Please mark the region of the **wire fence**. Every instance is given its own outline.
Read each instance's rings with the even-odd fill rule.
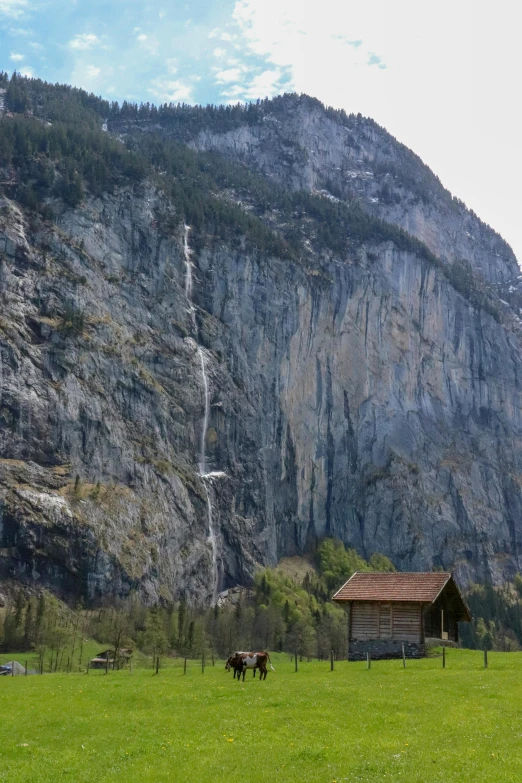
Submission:
[[[158,673],[163,670],[175,670],[185,673],[191,673],[195,671],[204,672],[206,668],[215,666],[224,667],[226,661],[211,655],[196,659],[177,656],[147,656],[139,653],[124,659],[118,659],[107,656],[103,658],[99,657],[86,661],[71,660],[71,656],[31,657],[31,659],[11,658],[7,655],[2,656],[3,660],[0,664],[0,676],[21,676],[72,673],[94,674],[100,672],[106,674],[116,671],[125,671],[129,673],[148,670],[152,673]]]
[[[125,672],[131,675],[135,672],[147,671],[156,675],[166,672],[175,672],[186,675],[203,673],[210,668],[225,668],[226,659],[219,659],[213,655],[203,655],[199,658],[167,655],[145,655],[139,652],[124,658],[110,657],[110,650],[104,657],[98,656],[90,660],[84,661],[73,660],[70,655],[35,656],[25,659],[9,658],[8,654],[1,657],[5,660],[0,662],[0,677],[12,677],[42,675],[58,673],[64,674],[75,673],[95,676],[100,674],[108,675],[116,671]],[[370,651],[353,662],[345,658],[339,659],[332,650],[328,659],[318,659],[296,653],[292,654],[278,653],[278,663],[285,663],[285,667],[296,673],[307,669],[309,664],[324,663],[326,671],[334,671],[339,663],[346,665],[358,664],[369,670],[380,665],[385,660],[377,657],[373,658]],[[397,663],[398,668],[410,668],[423,661],[432,661],[434,668],[452,668],[452,664],[458,662],[458,669],[463,667],[458,653],[454,660],[450,648],[444,647],[431,651],[429,656],[422,658],[408,658],[403,645],[402,655],[385,661],[390,664],[391,660]],[[499,656],[514,656],[509,652],[504,653],[498,652],[490,654],[487,649],[482,651],[466,651],[474,654],[474,665],[488,670],[491,655],[495,656],[495,664]]]

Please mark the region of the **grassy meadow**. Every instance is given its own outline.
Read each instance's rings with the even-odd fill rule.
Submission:
[[[364,663],[337,662],[333,673],[328,662],[300,662],[297,674],[288,655],[271,655],[275,669],[263,683],[247,672],[245,684],[234,682],[221,661],[201,672],[201,665],[191,661],[185,676],[181,661],[168,661],[156,677],[150,669],[129,671],[0,678],[0,712],[3,730],[0,746],[0,783],[72,781],[76,783],[190,781],[224,783],[340,783],[344,781],[474,782],[503,783],[522,780],[522,653],[489,653],[489,668],[484,670],[482,653],[450,649],[445,670],[439,657],[407,662],[405,671],[401,661],[373,662],[369,671]]]

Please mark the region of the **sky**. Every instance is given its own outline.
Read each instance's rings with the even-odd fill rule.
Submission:
[[[253,100],[289,91],[304,92],[334,107],[370,116],[414,151],[433,169],[445,186],[502,235],[522,262],[522,168],[520,79],[522,75],[519,36],[522,14],[514,0],[314,0],[194,0],[189,3],[161,0],[0,0],[0,69],[82,87],[109,99],[151,102],[224,103]]]

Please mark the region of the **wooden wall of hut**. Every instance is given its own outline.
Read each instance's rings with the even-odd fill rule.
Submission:
[[[421,604],[415,603],[405,603],[353,602],[351,608],[350,633],[350,640],[367,640],[389,638],[411,642],[423,642],[423,634]]]

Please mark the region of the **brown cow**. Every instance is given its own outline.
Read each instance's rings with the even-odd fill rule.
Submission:
[[[225,667],[228,672],[231,668],[234,670],[233,677],[235,679],[237,675],[238,680],[242,671],[242,665],[240,664],[240,660],[241,656],[253,656],[255,653],[248,651],[236,651],[228,658]],[[253,676],[255,679],[255,668],[253,671]]]
[[[233,666],[239,679],[241,674],[243,675],[243,680],[244,682],[246,670],[251,669],[255,670],[257,667],[260,671],[260,680],[266,679],[267,673],[267,662],[270,663],[270,668],[275,671],[274,667],[273,667],[268,653],[264,652],[257,652],[252,654],[244,653],[233,658],[230,665]]]

